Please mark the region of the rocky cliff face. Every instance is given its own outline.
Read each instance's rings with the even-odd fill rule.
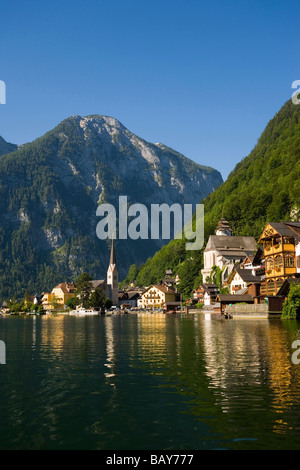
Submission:
[[[162,144],[151,144],[138,137],[123,126],[120,122],[113,118],[102,116],[90,116],[86,117],[74,116],[63,122],[54,132],[57,140],[57,150],[53,157],[54,169],[67,186],[74,185],[86,186],[95,204],[100,202],[108,197],[112,198],[121,194],[127,194],[134,202],[153,203],[157,197],[160,202],[198,202],[223,182],[220,173],[211,168],[198,165],[180,154]]]
[[[148,207],[154,203],[176,203],[197,204],[223,182],[219,172],[209,167],[201,166],[162,144],[151,144],[133,134],[114,118],[96,115],[84,117],[74,116],[62,122],[54,129],[35,141],[20,147],[18,151],[2,157],[0,161],[0,208],[2,216],[0,223],[0,261],[3,265],[2,274],[2,295],[21,292],[27,286],[31,290],[47,290],[53,288],[53,283],[73,279],[83,271],[87,271],[95,278],[105,278],[109,253],[109,242],[100,240],[96,237],[96,228],[99,218],[95,215],[98,205],[105,202],[111,203],[117,208],[119,195],[127,195],[129,204],[140,203]],[[169,240],[117,240],[115,244],[120,277],[125,276],[131,263],[141,264]]]

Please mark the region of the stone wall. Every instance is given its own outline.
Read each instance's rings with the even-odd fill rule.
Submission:
[[[243,304],[241,305],[238,304],[230,306],[226,306],[225,310],[225,314],[228,314],[234,317],[238,317],[236,316],[243,317],[256,317],[267,318],[268,316],[268,305],[266,304]]]

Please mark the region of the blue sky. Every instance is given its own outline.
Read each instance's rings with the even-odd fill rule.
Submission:
[[[5,81],[7,89],[7,103],[0,106],[0,133],[6,140],[19,144],[34,140],[71,115],[103,114],[117,118],[131,131],[151,142],[162,142],[201,164],[212,166],[221,172],[224,180],[237,163],[252,150],[265,126],[292,94],[291,83],[300,79],[299,39],[300,2],[268,0],[235,1],[163,0],[50,0],[7,0],[1,2],[0,55],[0,79]]]

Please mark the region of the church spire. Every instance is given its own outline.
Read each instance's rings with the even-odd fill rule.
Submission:
[[[118,270],[116,264],[116,260],[114,244],[114,240],[112,240],[110,259],[110,260],[107,272],[107,284],[109,287],[110,293],[110,297],[113,303],[113,305],[117,306],[118,304]]]
[[[116,263],[115,251],[114,246],[114,240],[112,239],[111,251],[110,258],[110,265],[115,265]]]

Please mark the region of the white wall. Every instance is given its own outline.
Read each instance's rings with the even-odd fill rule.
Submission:
[[[300,271],[300,267],[298,267],[298,262],[297,257],[299,257],[300,255],[300,243],[298,243],[295,247],[296,260],[297,272],[298,274]]]

